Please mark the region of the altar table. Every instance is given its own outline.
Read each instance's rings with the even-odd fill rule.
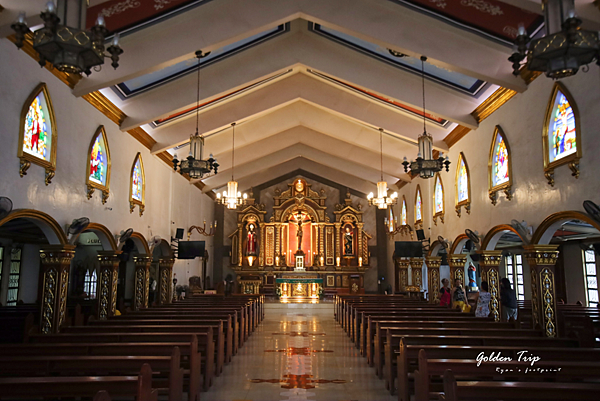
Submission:
[[[276,285],[281,291],[281,301],[291,299],[302,299],[306,298],[315,299],[319,299],[319,288],[323,287],[323,278],[276,278]]]

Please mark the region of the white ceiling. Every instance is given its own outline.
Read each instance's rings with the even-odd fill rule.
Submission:
[[[525,81],[512,75],[511,65],[507,60],[513,49],[488,38],[388,0],[214,0],[124,36],[121,42],[124,51],[117,71],[107,66],[80,81],[73,90],[75,97],[100,90],[128,116],[120,127],[124,131],[141,126],[158,143],[151,149],[153,154],[164,152],[187,154],[186,143],[195,130],[194,113],[155,128],[150,122],[194,107],[196,99],[196,73],[190,73],[129,98],[118,97],[112,86],[192,58],[196,50],[213,51],[289,22],[289,31],[201,68],[201,104],[226,97],[200,110],[200,132],[206,135],[206,153],[213,153],[222,165],[218,175],[204,179],[204,191],[220,191],[231,177],[231,122],[237,122],[235,176],[243,190],[296,170],[302,169],[365,193],[372,192],[380,176],[380,148],[378,126],[385,129],[383,152],[383,176],[391,187],[399,181],[411,181],[401,165],[402,157],[416,158],[416,140],[423,130],[422,119],[390,103],[395,102],[420,111],[422,105],[421,76],[329,39],[310,30],[309,21],[370,43],[415,57],[426,55],[432,65],[489,82],[477,95],[473,96],[431,80],[426,81],[427,113],[450,121],[445,127],[428,122],[427,130],[433,136],[435,149],[445,152],[448,147],[443,140],[457,124],[473,129],[479,125],[471,113],[500,86],[520,92],[526,90]],[[22,8],[28,13],[30,26],[36,24],[37,14],[44,6],[45,0],[0,0],[6,10],[0,14],[0,36],[10,35],[10,24]],[[591,1],[577,1],[578,11],[589,25],[600,23],[600,14]],[[540,13],[540,0],[503,0],[510,4]],[[235,95],[231,93],[279,74],[282,75]],[[104,2],[92,0],[91,6]]]

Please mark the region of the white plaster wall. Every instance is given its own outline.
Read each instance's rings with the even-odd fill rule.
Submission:
[[[587,199],[598,201],[600,182],[597,175],[598,159],[595,153],[600,147],[600,137],[597,130],[600,125],[600,115],[597,111],[597,106],[600,101],[600,74],[597,66],[591,66],[589,73],[580,72],[575,76],[561,81],[571,93],[579,109],[583,157],[580,163],[580,179],[575,179],[566,165],[555,169],[555,187],[548,185],[543,169],[542,135],[546,109],[553,87],[553,81],[543,76],[536,79],[523,94],[518,94],[480,124],[478,129],[469,133],[450,149],[449,155],[451,163],[450,172],[441,172],[445,193],[445,224],[431,224],[433,179],[425,180],[417,178],[399,191],[399,198],[406,196],[409,220],[409,225],[414,223],[414,204],[416,185],[419,184],[423,193],[426,220],[424,225],[426,236],[429,227],[432,241],[440,235],[452,241],[467,228],[475,230],[484,235],[493,227],[500,224],[510,224],[511,219],[524,220],[535,229],[549,214],[567,210],[583,211],[582,202]],[[488,197],[488,162],[491,140],[496,125],[501,125],[511,148],[514,199],[508,201],[503,194],[499,194],[498,204],[494,207]],[[455,212],[455,173],[460,151],[464,152],[470,170],[471,190],[471,213],[467,214],[463,209],[460,219]],[[566,258],[566,264],[574,263],[576,269],[580,269],[581,260]],[[400,204],[393,210],[400,216]],[[571,288],[570,292],[579,293],[581,289]],[[398,236],[396,240],[409,240]],[[578,280],[574,276],[566,281]]]
[[[121,132],[115,124],[84,100],[73,96],[70,89],[45,69],[40,69],[36,62],[6,39],[0,39],[0,122],[0,195],[11,197],[15,208],[29,208],[46,212],[63,225],[81,216],[89,217],[91,221],[105,225],[114,233],[131,227],[145,236],[158,235],[169,242],[177,227],[187,228],[192,224],[201,225],[205,218],[208,222],[213,221],[213,201],[182,177],[175,173],[163,162],[150,154],[148,150],[127,133]],[[25,177],[19,178],[19,161],[17,156],[20,114],[23,104],[32,91],[41,81],[47,84],[54,108],[57,132],[57,166],[56,175],[49,186],[44,185],[44,169],[33,164]],[[92,137],[99,125],[105,125],[112,161],[110,196],[106,205],[102,205],[98,190],[89,201],[86,196],[85,176],[87,168],[87,151]],[[146,207],[144,215],[140,217],[137,208],[133,213],[129,213],[129,174],[137,151],[141,153],[144,164],[146,183],[145,191]],[[200,263],[198,259],[192,261],[176,261],[174,271],[180,283],[186,283],[189,276],[198,274]],[[209,254],[213,255],[212,238],[193,234],[191,240],[205,240]],[[212,275],[211,263],[210,259],[208,275]]]

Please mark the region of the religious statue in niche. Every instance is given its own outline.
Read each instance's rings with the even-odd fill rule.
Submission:
[[[344,255],[346,256],[350,256],[354,255],[353,248],[353,233],[350,227],[346,225],[344,235]]]
[[[301,250],[302,241],[303,235],[302,225],[303,221],[303,217],[301,212],[297,212],[296,218],[298,226],[296,236],[297,234],[297,242],[298,246],[297,250]]]
[[[250,223],[248,226],[247,239],[247,255],[253,255],[251,256],[257,255],[257,241],[256,228],[254,223]]]

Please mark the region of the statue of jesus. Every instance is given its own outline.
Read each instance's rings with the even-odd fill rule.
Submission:
[[[302,223],[302,215],[300,211],[296,216],[298,226],[296,235],[297,235],[298,250],[301,250],[302,240],[303,236]]]

